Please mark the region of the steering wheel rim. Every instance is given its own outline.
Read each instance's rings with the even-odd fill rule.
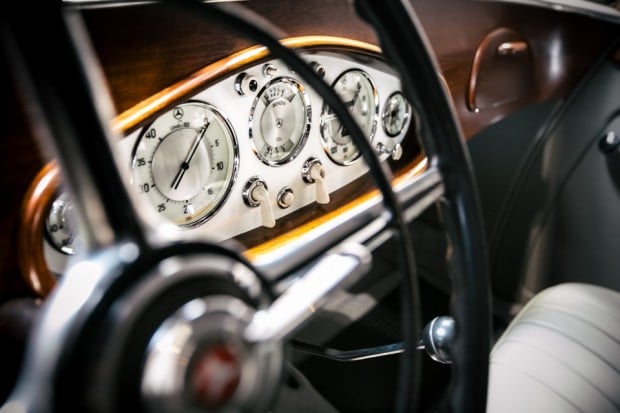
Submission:
[[[471,308],[476,307],[475,316],[485,309],[480,310],[479,298],[488,305],[488,296],[485,300],[480,292],[472,296],[463,297],[463,290],[467,290],[468,286],[463,284],[462,280],[469,282],[473,280],[475,275],[483,279],[483,285],[487,282],[484,261],[480,259],[481,250],[484,254],[484,242],[481,229],[478,228],[480,235],[472,243],[469,234],[458,233],[462,225],[479,226],[479,214],[477,215],[477,203],[470,169],[462,143],[458,129],[454,124],[454,117],[451,113],[452,129],[448,128],[447,135],[452,144],[447,146],[449,150],[442,152],[441,148],[435,148],[433,139],[425,139],[423,143],[429,157],[431,165],[436,165],[444,177],[447,197],[456,200],[442,203],[446,218],[454,236],[452,245],[453,257],[457,262],[464,261],[469,261],[470,266],[474,265],[473,271],[469,269],[465,270],[466,275],[462,276],[457,273],[457,277],[452,279],[459,293],[453,296],[454,307],[457,311],[461,310],[468,314],[463,322],[461,317],[456,314],[457,324],[462,323],[466,327],[460,334],[465,340],[457,339],[456,347],[457,355],[455,359],[456,366],[455,395],[452,400],[455,411],[480,411],[486,401],[486,364],[481,372],[480,369],[481,365],[480,360],[484,360],[484,356],[476,358],[476,362],[467,361],[468,357],[459,358],[458,354],[468,354],[472,349],[471,341],[479,343],[482,340],[467,340],[467,338],[481,329],[474,329],[474,333],[470,333],[469,326],[471,322]],[[428,51],[428,46],[420,35],[421,29],[412,11],[399,1],[383,3],[380,7],[372,2],[360,1],[356,3],[361,13],[377,28],[386,55],[395,62],[395,66],[403,72],[402,68],[407,68],[410,63],[402,60],[402,55],[406,54],[398,46],[393,36],[399,36],[397,31],[402,30],[410,35],[408,39],[409,47],[418,48],[420,44],[425,47],[417,49],[416,59],[423,61],[427,77],[430,70],[434,71],[431,77],[435,80],[430,85],[440,85],[436,73],[436,67]],[[158,249],[151,250],[145,237],[135,236],[142,233],[142,229],[135,227],[135,221],[131,215],[113,214],[103,212],[108,218],[111,227],[120,234],[131,234],[133,243],[118,242],[121,237],[117,235],[115,255],[132,254],[120,250],[130,248],[133,244],[138,250],[147,251],[146,259],[142,258],[135,262],[131,260],[121,265],[123,271],[130,273],[135,273],[145,269],[153,269],[156,263],[161,263],[163,258],[153,258],[166,250],[165,257],[172,257],[176,247],[162,250]],[[418,379],[414,380],[413,387],[407,384],[409,380],[405,379],[401,383],[401,393],[409,391],[411,397],[404,396],[399,402],[398,411],[410,411],[416,404]],[[227,249],[218,252],[242,263],[253,275],[258,283],[264,285],[264,281],[259,272],[248,263],[238,254]],[[420,97],[412,90],[412,73],[404,70],[403,83],[407,97],[413,102],[420,102]],[[454,151],[462,156],[457,168],[445,159],[450,151]],[[449,177],[455,175],[454,169],[465,172],[465,177],[458,180],[458,185],[452,183]],[[488,354],[489,339],[487,338],[487,346],[481,345],[475,345],[473,349],[477,352]],[[105,242],[98,239],[97,235],[93,234],[93,249],[97,250],[101,246],[105,246]],[[195,245],[196,249],[212,251],[218,249],[208,244]],[[194,2],[178,1],[177,3],[194,7],[205,7]],[[409,331],[411,335],[420,334],[419,322]],[[446,108],[450,107],[443,92],[443,101],[439,97],[439,104]],[[184,246],[182,255],[191,255],[192,248]],[[363,156],[370,160],[371,166],[374,153],[366,154],[362,151]],[[109,274],[118,271],[118,267],[113,266],[105,271]],[[473,371],[477,377],[476,385],[472,386],[471,375]],[[128,282],[132,282],[132,276],[124,275],[121,279]],[[344,123],[350,117],[346,111],[341,116]],[[417,295],[417,288],[412,285],[409,294]],[[356,126],[353,122],[351,128],[353,136],[363,134],[354,132]],[[108,132],[102,126],[101,135],[105,136]],[[420,363],[410,363],[410,367],[417,368]],[[102,185],[109,185],[110,183],[94,180]],[[414,347],[410,346],[408,350],[409,354],[414,351]],[[396,24],[386,26],[385,22],[396,22]],[[72,186],[80,187],[80,182],[74,182]],[[117,282],[111,282],[108,286],[118,286]],[[462,179],[465,179],[464,194],[462,188]],[[435,151],[441,156],[429,156]],[[68,125],[58,125],[55,129],[66,127]],[[40,328],[45,330],[45,319]],[[260,301],[264,301],[266,297],[256,298]],[[480,387],[484,387],[484,394],[481,394]],[[398,210],[398,202],[392,207]],[[475,321],[483,326],[488,323],[480,323],[479,320]],[[96,122],[91,115],[90,122]],[[363,261],[361,253],[357,258]],[[472,199],[468,192],[475,194]],[[485,315],[488,319],[488,306]],[[463,347],[458,343],[467,343]],[[463,240],[463,235],[470,240]],[[398,218],[400,213],[393,214]],[[433,122],[429,122],[433,130]],[[420,375],[418,371],[413,377]],[[65,357],[67,352],[61,352]],[[270,290],[263,288],[264,292]],[[487,324],[487,337],[489,336]],[[95,115],[98,109],[94,109]],[[450,140],[456,140],[456,144]],[[34,87],[41,87],[41,84]],[[352,122],[352,118],[347,121]],[[60,152],[64,152],[61,147]]]

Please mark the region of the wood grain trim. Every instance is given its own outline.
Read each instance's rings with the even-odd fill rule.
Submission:
[[[271,54],[265,46],[255,46],[235,53],[229,57],[209,65],[183,80],[167,88],[120,114],[114,119],[113,126],[114,130],[119,133],[127,133],[140,125],[152,116],[209,84],[235,71],[264,59]],[[283,45],[296,50],[313,49],[335,49],[375,55],[380,55],[381,51],[377,46],[356,40],[331,36],[302,36],[280,40]]]
[[[20,228],[18,238],[18,259],[22,275],[27,283],[38,296],[44,297],[51,291],[56,282],[55,278],[48,269],[43,250],[43,238],[46,215],[54,199],[59,183],[59,170],[55,162],[50,162],[42,168],[33,181],[25,195],[20,218]]]

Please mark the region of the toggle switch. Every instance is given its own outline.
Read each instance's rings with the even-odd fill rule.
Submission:
[[[313,157],[306,161],[302,169],[302,178],[306,183],[315,185],[316,197],[316,202],[320,204],[327,204],[330,200],[330,196],[327,190],[325,178],[326,173],[324,167],[318,159]]]
[[[388,148],[387,146],[380,142],[376,146],[376,152],[380,155],[385,154],[390,156],[394,161],[399,161],[403,154],[403,150],[402,147],[399,143],[395,143],[392,148]]]
[[[253,177],[247,182],[243,192],[243,197],[245,204],[252,208],[259,207],[260,209],[262,225],[269,228],[273,228],[275,225],[275,220],[271,204],[271,200],[268,192],[268,188],[265,182],[262,178],[256,176]]]

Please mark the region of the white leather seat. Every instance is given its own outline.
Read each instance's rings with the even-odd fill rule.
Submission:
[[[620,411],[620,293],[593,285],[570,283],[548,288],[533,298],[513,321],[494,347],[491,356],[487,411],[494,413],[529,413],[578,412],[591,413]]]

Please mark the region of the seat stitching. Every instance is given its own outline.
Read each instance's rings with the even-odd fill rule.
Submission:
[[[512,369],[516,370],[526,376],[542,385],[547,388],[552,392],[572,406],[579,412],[584,413],[581,409],[570,400],[560,393],[555,389],[546,383],[540,380],[528,372],[517,366],[511,365],[507,363],[503,362],[494,361],[490,363],[492,364],[499,365],[503,365],[511,368]]]
[[[581,317],[577,314],[571,312],[560,306],[555,306],[551,304],[540,304],[536,307],[551,309],[558,312],[565,314],[583,322],[591,326],[595,329],[599,331],[620,345],[620,341],[615,337],[611,335],[605,330],[594,324],[590,323],[588,319]],[[532,310],[535,308],[533,306]]]
[[[620,294],[615,293],[614,295],[598,296],[583,293],[589,290],[582,290],[577,293],[573,292],[572,295],[580,302],[581,306],[585,305],[601,312],[614,319],[620,319],[617,312],[610,311],[610,307],[620,308],[617,304],[620,303]],[[558,298],[556,294],[549,294],[549,295],[547,300],[536,300],[532,305],[548,305],[550,300],[551,303],[557,302]],[[616,301],[608,305],[600,305],[602,301],[607,302]]]
[[[529,320],[520,320],[520,324],[530,324],[540,326],[547,328],[556,332],[585,349],[592,354],[598,358],[606,364],[615,371],[620,374],[620,370],[607,360],[591,348],[588,347],[583,343],[574,338],[567,334],[563,331],[557,328],[552,325],[543,323],[539,321]]]
[[[504,341],[504,343],[508,342],[512,342],[532,347],[549,356],[560,363],[580,377],[586,382],[594,389],[598,392],[613,405],[620,410],[620,404],[613,400],[609,398],[603,390],[602,390],[590,380],[569,364],[555,355],[555,354],[542,347],[532,343],[517,339],[509,338]]]

